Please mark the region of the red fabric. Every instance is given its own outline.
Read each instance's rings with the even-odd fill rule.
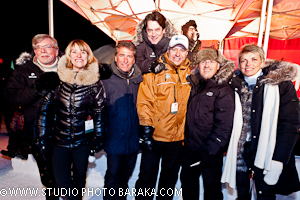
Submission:
[[[219,41],[217,40],[201,40],[201,51],[203,48],[212,47],[218,49],[219,43]]]
[[[279,60],[282,60],[294,63],[300,64],[300,38],[288,40],[280,40],[272,39],[270,38],[268,47],[268,51],[267,58]]]

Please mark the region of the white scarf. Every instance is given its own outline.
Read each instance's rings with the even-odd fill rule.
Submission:
[[[263,105],[264,105],[260,133],[256,155],[254,165],[260,169],[271,170],[271,163],[276,143],[277,128],[277,124],[279,111],[279,102],[280,98],[279,93],[279,89],[278,85],[273,85],[265,84],[264,88]],[[225,163],[221,180],[222,183],[228,183],[230,188],[235,188],[236,184],[236,171],[237,153],[238,143],[242,128],[243,121],[242,120],[242,108],[239,96],[236,92],[235,95],[235,109],[233,126],[231,138],[230,140]]]

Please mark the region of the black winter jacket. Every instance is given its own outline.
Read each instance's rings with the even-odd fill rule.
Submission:
[[[7,84],[4,90],[4,95],[7,101],[11,104],[15,106],[22,106],[24,113],[24,134],[29,138],[38,138],[34,133],[35,121],[37,116],[39,105],[43,97],[39,95],[34,85],[35,80],[39,78],[44,72],[38,67],[36,63],[33,62],[31,55],[25,52],[25,53],[21,54],[19,60],[23,60],[18,64],[24,64],[17,68],[9,79]]]
[[[222,147],[226,145],[230,139],[233,122],[234,108],[234,93],[226,82],[231,76],[234,69],[234,62],[223,57],[223,61],[220,66],[220,69],[212,79],[203,80],[196,69],[195,74],[187,78],[192,88],[188,104],[186,129],[185,134],[185,146],[192,151],[202,151],[204,148],[212,154],[216,155]]]
[[[144,27],[144,20],[146,19],[142,19],[136,27],[136,33],[132,41],[136,46],[137,50],[136,57],[136,63],[142,72],[144,74],[149,72],[150,65],[153,61],[157,60],[158,62],[159,57],[167,51],[167,48],[170,40],[172,36],[177,34],[177,32],[170,21],[166,20],[166,24],[164,36],[158,43],[154,45],[148,40],[146,31],[146,27]]]
[[[253,155],[254,153],[253,161],[254,163],[255,155],[260,152],[256,152],[259,138],[261,125],[263,106],[264,85],[267,84],[279,85],[280,101],[278,118],[276,144],[273,156],[273,160],[279,161],[283,163],[283,171],[277,184],[272,188],[276,194],[282,194],[286,195],[291,193],[300,189],[300,186],[297,172],[295,166],[295,161],[293,149],[299,135],[299,127],[300,123],[299,114],[299,103],[292,80],[296,73],[296,70],[291,63],[281,61],[267,60],[264,68],[263,69],[263,76],[258,77],[256,85],[253,90],[251,113],[251,144]],[[229,81],[229,85],[241,96],[241,86],[244,79],[242,73],[238,70],[235,77],[234,77]],[[259,179],[256,180],[256,185],[263,185],[260,189],[264,193],[264,183],[259,183]]]
[[[53,144],[61,147],[72,148],[88,143],[97,142],[97,145],[103,145],[105,137],[105,130],[101,114],[104,104],[104,98],[105,96],[102,83],[99,79],[99,68],[97,63],[90,64],[88,68],[83,71],[77,72],[70,69],[66,68],[66,57],[63,55],[58,64],[58,74],[61,82],[57,89],[45,96],[40,106],[36,131],[39,136],[40,140],[46,140],[50,138]],[[94,127],[93,131],[85,130],[85,121],[91,118],[93,121]]]
[[[140,70],[136,64],[133,65],[134,71],[132,76],[128,79],[122,77],[117,67],[115,61],[111,65],[112,74],[110,78],[103,81],[102,79],[107,99],[105,106],[106,113],[107,127],[107,137],[104,149],[107,154],[115,155],[130,154],[136,152],[140,149],[139,144],[139,119],[137,113],[136,103],[139,84],[143,81],[142,75]]]

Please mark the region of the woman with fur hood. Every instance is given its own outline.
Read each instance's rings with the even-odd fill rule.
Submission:
[[[293,149],[299,135],[299,103],[292,81],[296,74],[296,64],[292,64],[284,61],[268,60],[265,61],[265,55],[263,49],[255,45],[245,45],[239,53],[239,70],[236,71],[236,75],[228,83],[236,93],[235,102],[235,114],[232,134],[222,177],[222,182],[227,182],[231,188],[237,187],[238,197],[239,200],[251,200],[251,195],[252,183],[254,181],[258,200],[275,200],[275,194],[287,195],[300,189],[300,185],[298,175],[296,170]]]
[[[196,56],[196,68],[188,79],[192,88],[187,110],[185,135],[184,146],[184,152],[181,175],[183,198],[184,200],[199,199],[199,179],[201,172],[203,177],[204,191],[204,200],[222,200],[223,198],[220,179],[222,174],[223,158],[224,149],[230,138],[234,113],[234,93],[229,86],[227,82],[233,73],[235,65],[233,61],[227,59],[217,50],[212,48],[208,48],[198,52]]]
[[[104,133],[103,120],[101,120],[101,114],[103,107],[104,96],[105,96],[102,84],[99,77],[99,70],[98,63],[89,46],[82,40],[74,40],[69,43],[66,49],[65,55],[61,57],[58,63],[57,72],[60,82],[59,86],[53,91],[47,94],[44,98],[41,104],[37,120],[36,131],[39,136],[40,151],[44,152],[44,156],[48,156],[49,147],[52,151],[52,164],[56,184],[59,189],[63,188],[72,193],[67,192],[65,199],[82,199],[81,189],[85,187],[86,174],[88,162],[88,158],[91,151],[97,152],[103,149],[104,141]]]
[[[151,72],[155,72],[149,68],[152,63],[152,67],[156,67],[160,56],[167,51],[168,44],[172,36],[177,34],[177,32],[170,21],[165,18],[160,12],[154,11],[146,16],[143,20],[140,21],[136,28],[136,33],[132,41],[136,46],[137,50],[136,59],[136,63],[141,70],[143,74]]]

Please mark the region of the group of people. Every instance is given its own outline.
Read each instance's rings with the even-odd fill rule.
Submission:
[[[81,189],[85,187],[88,158],[103,149],[107,155],[107,169],[104,182],[105,189],[126,190],[137,160],[138,151],[142,148],[142,153],[139,176],[135,186],[137,193],[135,200],[153,199],[153,192],[148,195],[137,191],[155,190],[158,174],[160,169],[156,199],[173,199],[168,190],[174,190],[180,168],[182,167],[180,175],[183,199],[190,200],[199,199],[199,176],[203,175],[204,200],[223,200],[221,182],[228,183],[231,188],[237,187],[239,200],[250,200],[253,185],[249,182],[254,181],[258,200],[275,200],[275,194],[287,195],[300,189],[300,185],[295,165],[293,150],[299,134],[299,103],[292,81],[296,74],[295,64],[282,61],[266,60],[262,48],[255,45],[245,45],[239,53],[239,65],[236,71],[234,62],[224,57],[218,49],[206,48],[200,50],[201,44],[195,21],[191,20],[181,27],[183,34],[178,34],[170,22],[161,13],[154,11],[141,20],[136,28],[136,34],[132,41],[119,41],[115,47],[114,60],[109,66],[98,62],[89,46],[82,40],[77,39],[70,42],[63,56],[59,54],[57,40],[45,34],[36,35],[32,41],[33,55],[26,54],[19,59],[20,67],[12,74],[4,90],[5,97],[9,103],[22,107],[24,114],[24,131],[32,153],[38,165],[43,185],[50,188]],[[65,196],[66,199],[81,199],[83,196],[70,193]],[[127,198],[116,195],[104,195],[105,200]],[[53,193],[49,192],[46,199],[59,199]],[[223,166],[223,154],[227,152],[226,161]]]

